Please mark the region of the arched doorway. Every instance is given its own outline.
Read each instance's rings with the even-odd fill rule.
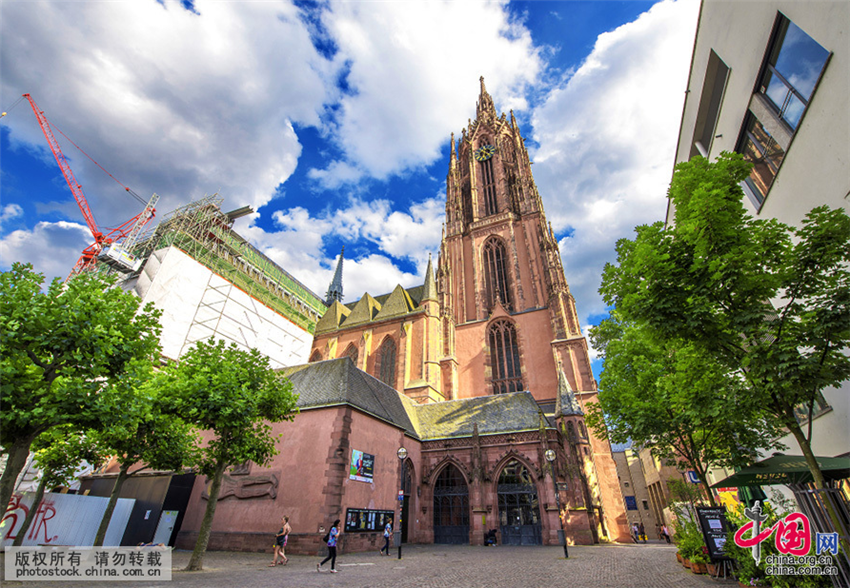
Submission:
[[[499,478],[497,490],[498,495],[501,537],[502,543],[508,545],[538,545],[542,544],[539,503],[535,484],[527,468],[517,460],[510,460],[503,469]]]
[[[468,487],[459,470],[453,465],[449,464],[440,474],[434,486],[434,507],[433,512],[434,544],[469,544],[469,506]]]

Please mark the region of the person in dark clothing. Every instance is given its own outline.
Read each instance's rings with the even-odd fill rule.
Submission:
[[[341,533],[339,530],[340,520],[336,519],[333,524],[332,527],[327,535],[327,543],[329,552],[327,557],[318,564],[317,565],[317,572],[322,572],[321,566],[330,560],[331,562],[331,566],[330,573],[337,573],[335,566],[336,554],[338,538]]]

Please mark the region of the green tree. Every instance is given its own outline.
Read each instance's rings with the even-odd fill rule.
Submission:
[[[675,223],[665,228],[661,223],[637,228],[635,241],[623,240],[617,243],[618,265],[607,264],[600,290],[606,302],[615,307],[624,319],[646,324],[663,339],[687,341],[708,352],[745,382],[752,399],[793,435],[805,457],[817,488],[824,488],[824,479],[810,446],[812,419],[805,433],[796,420],[794,408],[803,404],[811,415],[815,399],[827,387],[839,385],[850,376],[850,357],[845,353],[850,339],[850,217],[842,210],[813,208],[798,228],[789,227],[773,219],[754,219],[744,211],[741,183],[751,167],[736,154],[725,153],[713,164],[700,157],[678,165],[668,193],[675,213]],[[837,528],[837,515],[828,504],[833,522]]]
[[[13,546],[21,546],[38,509],[46,489],[61,485],[66,485],[76,477],[78,468],[85,462],[94,467],[98,467],[103,458],[102,453],[93,439],[69,425],[63,425],[47,430],[36,438],[31,447],[34,453],[33,461],[40,471],[40,478],[34,500],[13,542]]]
[[[78,429],[95,426],[99,415],[95,400],[99,394],[113,384],[135,359],[152,363],[159,355],[159,312],[149,306],[139,313],[140,300],[132,294],[115,287],[109,279],[90,274],[80,275],[63,284],[57,278],[44,293],[41,289],[44,277],[27,264],[14,263],[10,271],[0,273],[0,405],[0,445],[8,457],[7,466],[0,479],[0,503],[5,508],[11,497],[15,480],[23,467],[34,439],[52,427],[64,424],[75,424]]]
[[[201,570],[224,473],[227,467],[249,461],[264,465],[278,452],[275,446],[278,436],[272,435],[270,423],[292,420],[296,412],[297,395],[292,394],[290,382],[270,368],[268,359],[256,350],[245,351],[232,344],[228,347],[220,340],[216,342],[199,342],[181,358],[178,366],[168,369],[164,377],[158,379],[159,385],[167,387],[173,396],[173,409],[188,421],[209,433],[210,437],[199,458],[199,471],[210,479],[209,498],[196,545],[186,570]]]
[[[778,445],[772,440],[777,432],[762,416],[762,410],[751,401],[741,380],[730,376],[728,369],[710,354],[692,343],[680,340],[659,341],[645,326],[620,321],[618,311],[614,310],[610,317],[591,330],[591,341],[604,361],[597,402],[588,406],[588,423],[599,435],[617,443],[632,442],[651,451],[655,456],[668,461],[675,461],[681,469],[693,468],[705,488],[710,504],[715,504],[707,479],[707,470],[717,466],[731,467],[751,462],[757,448],[773,448]]]
[[[94,541],[94,546],[102,546],[110,522],[122,488],[128,477],[149,468],[156,470],[175,471],[194,463],[197,453],[197,435],[194,428],[174,413],[167,387],[156,386],[156,378],[148,366],[139,366],[141,373],[125,379],[102,395],[99,400],[104,414],[101,429],[92,433],[101,447],[117,457],[119,471]],[[139,385],[145,375],[149,383]],[[131,473],[130,468],[135,465],[139,466]]]

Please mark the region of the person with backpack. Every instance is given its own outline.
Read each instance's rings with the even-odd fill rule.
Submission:
[[[322,572],[322,567],[327,561],[331,560],[331,566],[330,573],[338,573],[335,568],[336,552],[338,538],[341,534],[339,529],[340,519],[336,519],[333,524],[329,532],[322,539],[327,543],[328,549],[328,556],[317,565],[317,572]]]

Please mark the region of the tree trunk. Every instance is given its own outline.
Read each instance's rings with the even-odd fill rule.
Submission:
[[[46,476],[42,476],[37,488],[35,498],[32,505],[27,514],[20,528],[17,532],[16,536],[12,544],[13,547],[18,547],[22,546],[26,533],[35,517],[43,497],[47,478]]]
[[[812,450],[808,440],[793,415],[793,406],[785,413],[791,417],[786,419],[786,425],[797,441],[801,449],[813,478],[813,483],[817,489],[825,489],[825,481],[821,470]],[[850,553],[850,543],[840,533],[841,528],[840,519],[831,502],[825,496],[823,502],[825,506],[833,527],[833,531],[838,532],[843,550],[845,554]]]
[[[702,485],[704,486],[710,506],[715,508],[717,505],[714,499],[713,494],[707,480],[707,473],[705,472],[705,468],[701,469],[700,467],[695,464],[692,464]]]
[[[5,470],[0,478],[0,504],[4,513],[8,506],[14,492],[15,487],[15,483],[26,462],[31,444],[39,433],[34,433],[28,436],[20,438],[15,440],[8,449],[8,457]]]
[[[199,571],[203,569],[203,558],[208,544],[210,533],[219,495],[224,472],[228,464],[224,463],[217,464],[210,488],[208,503],[193,553],[185,570],[188,571]]]
[[[122,487],[124,482],[128,476],[127,472],[130,466],[122,463],[117,477],[113,487],[107,507],[104,513],[94,541],[93,545],[97,547],[102,546]]]

